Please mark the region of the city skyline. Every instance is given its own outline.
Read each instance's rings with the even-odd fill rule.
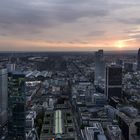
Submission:
[[[127,51],[124,53],[115,53],[111,51],[108,53],[101,49],[97,51],[89,53],[85,52],[84,53],[78,52],[65,52],[61,53],[53,52],[49,53],[43,52],[28,52],[0,53],[0,97],[0,140],[50,140],[98,140],[140,140],[140,68],[139,70],[140,62],[140,49],[135,53],[132,51]]]
[[[140,20],[139,16],[140,8],[140,2],[136,0],[117,0],[119,1],[111,0],[79,0],[75,1],[73,0],[69,1],[65,0],[27,0],[22,1],[20,0],[6,0],[1,2],[0,9],[0,51],[94,51],[100,48],[107,50],[136,50],[139,48],[140,38],[140,25],[139,27]]]

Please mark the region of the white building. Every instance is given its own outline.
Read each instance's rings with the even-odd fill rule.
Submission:
[[[85,127],[84,131],[85,135],[85,140],[107,140],[105,135],[104,134],[103,128],[102,127],[100,123],[93,123],[93,126],[91,127]]]

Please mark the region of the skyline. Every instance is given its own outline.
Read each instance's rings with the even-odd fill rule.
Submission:
[[[25,1],[17,0],[6,0],[1,2],[0,3],[0,51],[94,51],[100,48],[107,50],[136,50],[139,48],[140,38],[140,20],[139,16],[140,8],[140,2],[136,0],[117,0],[119,1],[111,0],[79,0],[75,1],[73,0],[69,1],[65,0],[23,0]]]

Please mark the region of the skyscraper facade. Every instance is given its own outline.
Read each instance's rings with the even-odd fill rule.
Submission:
[[[121,98],[122,96],[122,67],[120,66],[114,65],[110,65],[112,66],[107,66],[106,69],[106,94],[108,99],[114,96],[117,97]]]
[[[1,126],[5,125],[5,124],[7,121],[7,110],[8,104],[7,101],[8,103],[8,99],[7,88],[8,88],[7,83],[7,70],[5,69],[0,69],[0,124]]]
[[[137,64],[137,70],[140,71],[140,48],[138,51]]]
[[[7,64],[7,68],[8,72],[12,72],[15,71],[16,67],[16,64],[9,64],[11,63]]]
[[[104,80],[105,76],[105,66],[104,55],[103,50],[97,50],[99,51],[95,52],[95,82],[98,83],[102,80]]]
[[[8,76],[8,107],[9,105],[8,110],[8,131],[10,138],[10,139],[23,140],[25,139],[25,78],[24,74],[18,73],[9,73]]]

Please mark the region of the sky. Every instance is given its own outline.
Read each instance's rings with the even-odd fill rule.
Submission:
[[[98,49],[111,50],[134,50],[139,48],[140,40],[140,0],[2,0],[0,3],[0,51],[93,51]]]

